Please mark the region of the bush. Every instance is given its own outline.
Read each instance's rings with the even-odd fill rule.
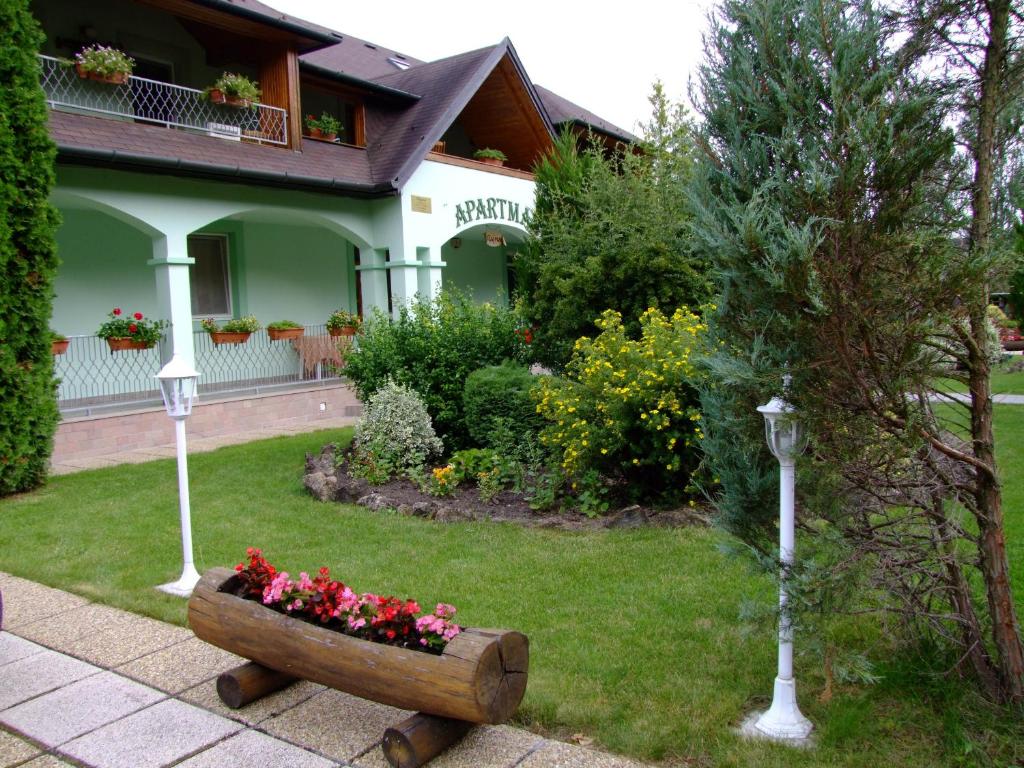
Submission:
[[[40,64],[36,54],[45,39],[24,0],[0,0],[0,24],[4,30],[0,43],[0,126],[0,281],[0,475],[0,495],[27,490],[41,484],[46,478],[58,415],[49,322],[52,310],[53,284],[58,263],[54,234],[60,218],[48,199],[55,180],[54,168],[56,149],[46,130],[47,112],[45,97],[39,84]]]
[[[472,372],[466,379],[463,395],[466,428],[471,438],[480,446],[495,447],[495,431],[500,430],[510,433],[514,437],[535,435],[543,425],[543,420],[537,413],[530,391],[537,383],[538,379],[524,366],[511,363],[485,367]]]
[[[378,312],[364,325],[357,348],[351,348],[346,355],[344,372],[365,403],[389,378],[416,391],[423,400],[436,428],[450,450],[465,447],[470,443],[463,412],[463,389],[468,374],[480,367],[497,364],[509,359],[525,360],[528,347],[515,332],[520,325],[518,313],[511,309],[489,305],[475,305],[464,295],[445,291],[434,302],[418,302],[410,308],[402,307],[395,321]]]
[[[389,381],[367,400],[365,416],[355,429],[352,473],[378,484],[387,481],[393,475],[398,473],[419,472],[428,460],[441,454],[444,445],[434,432],[430,417],[418,395],[410,389]]]
[[[682,491],[699,462],[697,443],[701,436],[695,368],[692,360],[700,346],[705,327],[697,316],[681,307],[668,320],[658,309],[648,309],[639,319],[642,334],[638,341],[628,339],[619,313],[607,310],[596,323],[601,332],[595,339],[579,338],[564,377],[545,378],[534,392],[538,412],[548,421],[540,440],[559,455],[562,472],[572,481],[596,489],[596,475],[629,483],[627,493],[634,498],[666,497]]]

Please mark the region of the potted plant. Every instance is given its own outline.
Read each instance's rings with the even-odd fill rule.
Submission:
[[[66,354],[69,344],[69,340],[63,335],[52,331],[50,332],[51,340],[51,352],[53,356]]]
[[[127,317],[120,308],[114,308],[108,315],[109,319],[102,324],[97,332],[97,336],[106,340],[112,352],[128,349],[139,350],[152,348],[163,336],[163,329],[169,325],[166,321],[157,321],[148,319],[140,312],[135,312]]]
[[[297,338],[303,336],[305,329],[301,324],[288,320],[283,320],[270,323],[266,326],[270,340],[287,340]]]
[[[331,336],[354,336],[358,331],[362,323],[362,318],[355,314],[340,309],[332,312],[325,324]]]
[[[241,344],[246,342],[252,333],[260,329],[260,325],[253,315],[248,315],[229,320],[220,325],[212,318],[208,318],[201,321],[202,328],[208,332],[215,345],[230,344]]]
[[[91,79],[106,83],[120,85],[125,84],[131,75],[135,61],[124,53],[116,49],[99,45],[93,45],[83,49],[75,55],[74,65],[79,77]]]
[[[226,104],[237,107],[249,107],[254,104],[258,104],[261,94],[258,84],[243,75],[225,72],[217,79],[213,85],[206,88],[204,92],[207,98],[215,104]]]
[[[332,115],[324,111],[319,118],[311,114],[306,116],[305,123],[311,137],[330,141],[334,141],[337,137],[338,133],[343,127],[340,121]]]
[[[498,166],[503,166],[508,159],[506,155],[501,150],[489,148],[484,148],[474,152],[474,159],[486,164]]]

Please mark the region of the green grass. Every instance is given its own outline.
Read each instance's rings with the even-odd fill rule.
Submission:
[[[882,766],[989,765],[977,758],[986,751],[999,754],[1002,766],[1022,757],[1020,726],[978,701],[964,685],[939,679],[923,689],[908,660],[882,663],[883,683],[866,688],[841,688],[832,702],[820,704],[821,670],[807,660],[798,664],[802,708],[815,723],[820,746],[810,752],[739,740],[731,730],[747,711],[768,704],[775,667],[775,638],[769,629],[748,632],[738,618],[744,600],[772,601],[772,585],[720,550],[724,535],[703,529],[570,533],[485,523],[444,524],[313,501],[300,485],[303,453],[349,435],[345,430],[271,440],[190,456],[194,536],[198,568],[235,564],[249,545],[261,546],[273,563],[294,572],[326,564],[354,588],[455,603],[465,624],[523,629],[531,640],[530,682],[517,722],[554,737],[584,732],[605,749],[675,766]],[[177,492],[173,459],[57,477],[39,491],[0,501],[0,569],[114,605],[180,624],[185,622],[185,602],[152,590],[154,585],[177,578],[180,568]],[[1007,485],[1008,528],[1014,561],[1020,560],[1024,481]],[[1024,438],[1024,408],[997,408],[1000,436]],[[1024,454],[1003,441],[1006,477],[1021,478]],[[850,632],[877,637],[874,622],[852,623]]]
[[[1012,355],[997,365],[991,375],[991,390],[993,394],[1024,394],[1024,371],[1015,371],[1011,372],[1011,368],[1020,364],[1024,357],[1017,355]],[[963,382],[949,379],[943,381],[945,391],[956,392],[967,392],[967,387]]]

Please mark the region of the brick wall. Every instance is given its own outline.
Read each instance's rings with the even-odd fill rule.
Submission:
[[[311,389],[196,403],[187,423],[189,438],[215,437],[245,431],[309,424],[315,430],[317,421],[347,417],[356,418],[361,412],[361,406],[353,391],[343,383]],[[55,438],[52,463],[171,444],[175,440],[173,423],[162,407],[108,415],[73,418],[60,423]]]

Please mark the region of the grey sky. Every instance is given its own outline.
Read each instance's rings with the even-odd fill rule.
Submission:
[[[420,59],[432,60],[494,44],[506,36],[510,37],[531,79],[627,130],[635,130],[637,122],[649,118],[648,97],[653,80],[661,78],[671,99],[685,100],[688,79],[701,58],[701,37],[710,0],[680,0],[676,2],[637,1],[617,4],[525,0],[491,3],[459,1],[429,2],[352,3],[321,0],[263,0],[282,11]]]

